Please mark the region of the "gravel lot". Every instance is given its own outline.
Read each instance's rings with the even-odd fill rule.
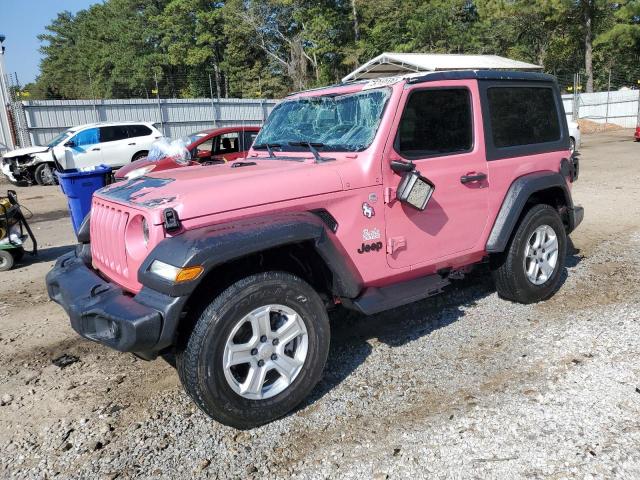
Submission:
[[[629,130],[585,136],[581,160],[581,177],[574,190],[574,200],[585,205],[586,220],[572,236],[574,247],[568,258],[567,275],[562,289],[548,302],[525,307],[499,300],[485,269],[480,269],[441,296],[372,317],[353,317],[333,325],[332,347],[326,374],[309,401],[293,414],[261,428],[242,432],[218,425],[196,409],[182,391],[175,370],[163,361],[145,362],[83,340],[72,331],[61,308],[48,301],[42,279],[56,257],[71,248],[73,238],[63,195],[54,187],[18,188],[23,203],[35,213],[33,222],[43,253],[12,272],[0,273],[0,476],[7,478],[170,478],[196,476],[215,478],[502,478],[640,478],[640,265],[640,144],[633,144]],[[72,363],[61,368],[52,362],[64,354]]]

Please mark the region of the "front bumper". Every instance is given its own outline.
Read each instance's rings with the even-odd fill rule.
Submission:
[[[176,326],[186,300],[186,297],[170,297],[150,289],[143,288],[140,293],[134,296],[127,294],[119,287],[102,279],[78,257],[74,251],[59,258],[54,267],[46,276],[46,283],[49,297],[62,306],[69,315],[73,329],[82,336],[123,352],[132,352],[149,359],[154,358],[159,351],[169,346],[173,341]]]
[[[3,175],[8,178],[11,182],[15,182],[17,181],[13,174],[11,170],[11,165],[8,160],[3,160],[0,168]]]

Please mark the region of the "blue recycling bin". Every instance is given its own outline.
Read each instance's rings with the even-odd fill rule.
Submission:
[[[56,172],[61,190],[66,196],[74,230],[77,235],[82,222],[91,209],[92,196],[95,191],[103,187],[107,184],[111,174],[112,169],[105,165],[100,165],[90,169],[72,170]]]

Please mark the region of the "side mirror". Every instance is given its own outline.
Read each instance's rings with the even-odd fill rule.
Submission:
[[[75,142],[72,140],[70,140],[65,143],[64,144],[65,148],[66,147],[72,148],[76,146]]]
[[[418,210],[422,211],[426,208],[427,204],[433,193],[435,186],[426,178],[421,176],[419,172],[413,170],[404,174],[398,186],[396,196],[398,201],[405,203]]]

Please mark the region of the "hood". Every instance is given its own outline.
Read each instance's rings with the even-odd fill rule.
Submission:
[[[220,213],[344,190],[342,181],[332,162],[318,164],[307,161],[266,160],[252,159],[255,164],[233,168],[238,162],[221,165],[201,166],[191,166],[169,170],[110,185],[98,191],[96,195],[104,199],[144,209],[153,212],[153,223],[160,224],[163,210],[170,207],[177,211],[180,219],[185,220]]]
[[[14,150],[7,153],[3,155],[3,158],[10,158],[39,153],[46,152],[49,148],[46,146],[31,146],[33,147],[28,147]]]

